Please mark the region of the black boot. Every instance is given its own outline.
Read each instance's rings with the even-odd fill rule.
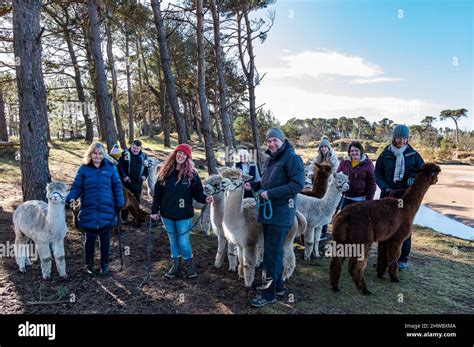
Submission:
[[[194,278],[198,277],[198,275],[195,268],[194,263],[192,258],[187,260],[186,259],[187,273],[187,278]]]
[[[174,278],[179,275],[180,270],[180,266],[179,257],[175,257],[177,258],[172,258],[172,267],[165,275],[165,277],[170,278]]]
[[[98,274],[98,271],[94,269],[93,261],[88,261],[86,267],[86,272],[91,275],[95,275]]]

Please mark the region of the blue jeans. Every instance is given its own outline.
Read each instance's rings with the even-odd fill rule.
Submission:
[[[181,256],[186,260],[192,259],[193,255],[190,240],[190,228],[192,224],[192,218],[179,220],[174,220],[162,217],[162,221],[167,231],[168,236],[170,241],[171,255],[172,259]]]
[[[343,197],[341,203],[340,208],[341,210],[346,206],[351,204],[356,202],[358,202],[350,199],[348,199]]]
[[[95,249],[97,237],[99,237],[100,245],[101,260],[101,264],[108,264],[109,260],[110,248],[110,227],[106,227],[101,229],[94,229],[84,228],[85,232],[85,243],[86,265],[93,264],[94,260]]]
[[[263,224],[264,240],[264,256],[263,263],[266,273],[266,280],[268,281],[272,280],[271,284],[268,288],[261,291],[261,295],[267,300],[271,300],[275,299],[277,290],[279,292],[284,291],[284,282],[282,278],[283,274],[284,241],[291,227]]]

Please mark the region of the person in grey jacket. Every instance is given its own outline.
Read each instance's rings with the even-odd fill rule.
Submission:
[[[303,160],[295,153],[294,148],[289,141],[285,139],[283,132],[277,128],[272,128],[267,131],[266,137],[267,153],[269,157],[263,165],[261,182],[246,182],[243,187],[248,190],[260,191],[260,201],[270,201],[274,214],[264,213],[263,208],[268,206],[260,206],[258,213],[258,222],[263,224],[264,242],[264,256],[263,263],[266,273],[266,281],[260,289],[257,296],[249,303],[254,307],[260,307],[276,302],[276,296],[284,296],[283,267],[284,241],[294,221],[296,210],[296,196],[303,189],[305,181]]]

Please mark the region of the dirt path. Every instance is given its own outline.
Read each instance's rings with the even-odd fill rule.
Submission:
[[[474,227],[474,167],[463,165],[441,165],[442,171],[439,176],[439,180],[437,184],[431,187],[425,196],[423,202],[432,209],[444,215],[459,221],[471,227]]]

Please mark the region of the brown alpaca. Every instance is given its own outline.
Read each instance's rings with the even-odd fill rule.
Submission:
[[[309,196],[318,198],[322,198],[326,192],[329,178],[332,172],[332,165],[329,163],[323,163],[319,164],[315,164],[314,171],[313,187],[312,190],[305,190],[300,193]]]
[[[141,224],[145,222],[147,216],[150,214],[144,210],[140,207],[138,202],[136,198],[130,190],[124,187],[123,188],[123,192],[124,196],[125,204],[122,210],[128,209],[137,224]],[[74,221],[74,225],[78,230],[78,216],[80,209],[80,203],[73,207]],[[113,232],[117,232],[115,227]]]
[[[331,261],[330,268],[330,283],[334,291],[339,291],[338,284],[343,264],[346,256],[350,258],[348,270],[357,288],[365,295],[372,294],[367,288],[364,276],[364,270],[367,265],[370,249],[373,242],[378,242],[377,277],[382,278],[387,268],[392,282],[399,282],[398,267],[398,262],[403,242],[411,235],[413,221],[425,194],[431,185],[436,183],[441,170],[439,166],[428,162],[420,170],[413,185],[407,190],[401,199],[397,199],[389,197],[378,200],[366,201],[352,204],[347,206],[336,215],[333,220],[333,236],[337,246],[347,245],[355,249],[354,245],[361,245],[364,253],[363,260],[357,260],[362,254],[356,256],[352,255],[334,256]]]

